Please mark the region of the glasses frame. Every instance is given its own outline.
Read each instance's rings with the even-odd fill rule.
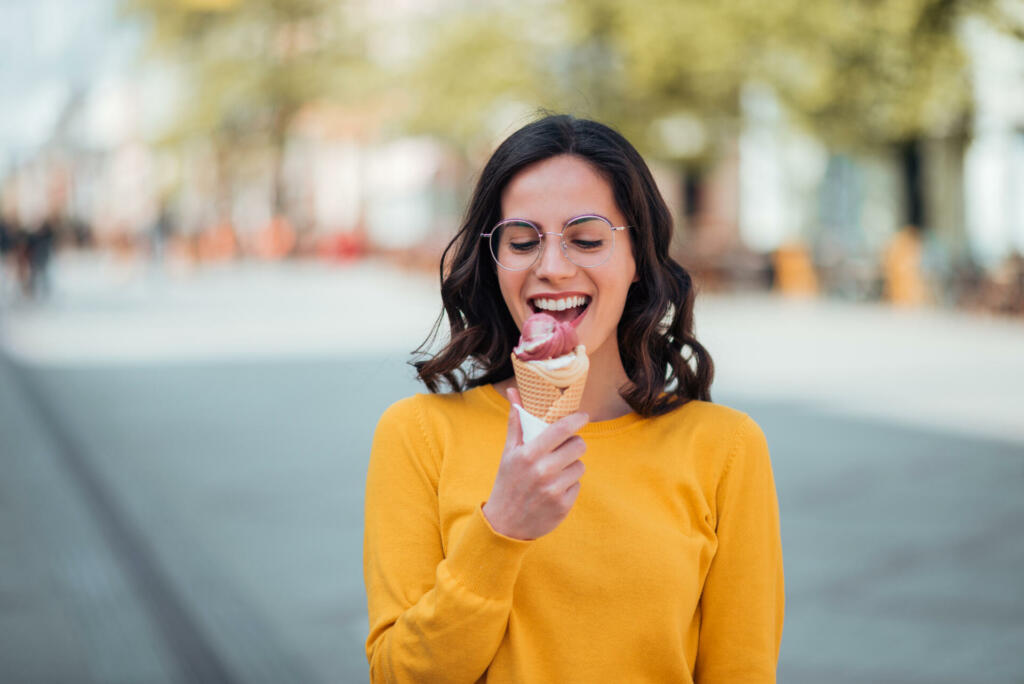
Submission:
[[[553,235],[558,236],[563,257],[571,263],[580,268],[594,268],[607,263],[613,253],[615,245],[615,233],[632,227],[627,225],[619,226],[614,226],[608,218],[598,214],[582,214],[568,219],[562,227],[562,231],[557,233],[543,230],[534,222],[526,219],[514,218],[508,218],[500,221],[487,233],[482,233],[479,237],[488,239],[488,250],[495,264],[504,270],[516,272],[530,269],[538,262],[546,244],[544,239],[546,235]],[[604,260],[599,263],[586,266],[576,263],[569,255],[569,250],[564,238],[564,231],[574,222],[586,218],[600,219],[608,224],[612,232],[612,243]],[[521,268],[510,268],[502,264],[498,259],[495,253],[492,237],[502,226],[510,223],[517,223],[529,225],[535,229],[538,235],[541,245],[530,264]]]

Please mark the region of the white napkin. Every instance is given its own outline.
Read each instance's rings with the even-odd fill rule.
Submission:
[[[531,414],[521,406],[517,405],[516,407],[519,411],[522,433],[523,442],[525,443],[535,438],[545,429],[550,426],[549,424]]]

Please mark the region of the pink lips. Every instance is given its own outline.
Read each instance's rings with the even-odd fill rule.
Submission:
[[[542,312],[533,314],[524,322],[519,344],[514,350],[519,359],[526,361],[549,359],[564,355],[575,349],[579,342],[575,330],[575,321],[568,323],[561,323],[550,315]]]

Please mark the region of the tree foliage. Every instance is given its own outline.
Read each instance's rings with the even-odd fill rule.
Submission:
[[[347,26],[345,5],[334,0],[122,0],[123,12],[146,20],[150,29],[149,52],[170,59],[186,68],[189,90],[176,131],[179,135],[205,131],[240,134],[259,129],[274,137],[281,137],[294,116],[305,104],[322,100],[344,98],[366,87],[366,68],[358,33]]]
[[[964,17],[975,14],[1024,37],[1020,0],[778,0],[768,3],[751,0],[525,0],[518,2],[434,3],[432,11],[410,11],[400,35],[407,52],[405,59],[378,61],[369,55],[382,27],[366,20],[369,0],[345,4],[335,0],[122,0],[126,12],[150,20],[152,50],[187,63],[194,87],[179,123],[178,132],[205,131],[232,136],[253,130],[280,141],[296,113],[307,103],[326,99],[354,105],[376,97],[395,103],[388,115],[401,130],[432,133],[468,145],[498,137],[518,114],[543,109],[566,111],[610,121],[648,152],[665,155],[663,120],[697,121],[714,141],[717,132],[732,133],[740,114],[742,91],[751,82],[769,86],[800,121],[830,143],[846,146],[868,146],[961,129],[970,114],[970,91],[959,28]],[[388,26],[403,27],[401,15]]]
[[[323,101],[348,102],[369,89],[370,76],[359,31],[353,30],[347,6],[336,0],[122,0],[121,9],[125,15],[145,21],[149,29],[148,52],[184,68],[186,90],[173,128],[167,132],[166,142],[174,143],[201,137],[213,142],[220,164],[229,165],[238,158],[238,148],[266,147],[276,160],[274,167],[275,202],[279,207],[282,201],[281,165],[284,143],[294,119],[306,105]],[[230,177],[231,169],[221,169]]]
[[[659,150],[658,120],[682,116],[701,122],[712,132],[735,127],[744,85],[754,82],[769,85],[797,118],[828,142],[843,146],[868,146],[958,130],[970,114],[970,92],[959,28],[964,16],[979,15],[1020,34],[1024,21],[1015,19],[1020,0],[824,0],[814,3],[786,0],[765,3],[752,0],[646,0],[627,4],[612,0],[568,0],[558,3],[540,3],[527,9],[478,11],[471,21],[459,15],[441,29],[412,80],[425,86],[420,93],[420,106],[430,104],[435,114],[427,118],[430,128],[463,131],[487,124],[479,105],[505,97],[549,108],[578,112],[612,122],[650,152]]]

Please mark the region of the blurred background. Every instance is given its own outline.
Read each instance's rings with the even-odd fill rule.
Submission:
[[[1024,682],[1024,89],[1024,4],[1020,0],[692,1],[527,0],[519,3],[408,0],[0,0],[0,552],[0,680],[15,682],[366,682],[366,607],[361,575],[362,491],[373,426],[386,405],[421,388],[406,363],[439,314],[438,263],[487,156],[503,138],[544,111],[568,112],[615,125],[643,152],[677,221],[673,253],[698,282],[697,334],[716,360],[715,400],[749,412],[767,432],[778,484],[787,577],[787,618],[779,670],[780,682]]]

